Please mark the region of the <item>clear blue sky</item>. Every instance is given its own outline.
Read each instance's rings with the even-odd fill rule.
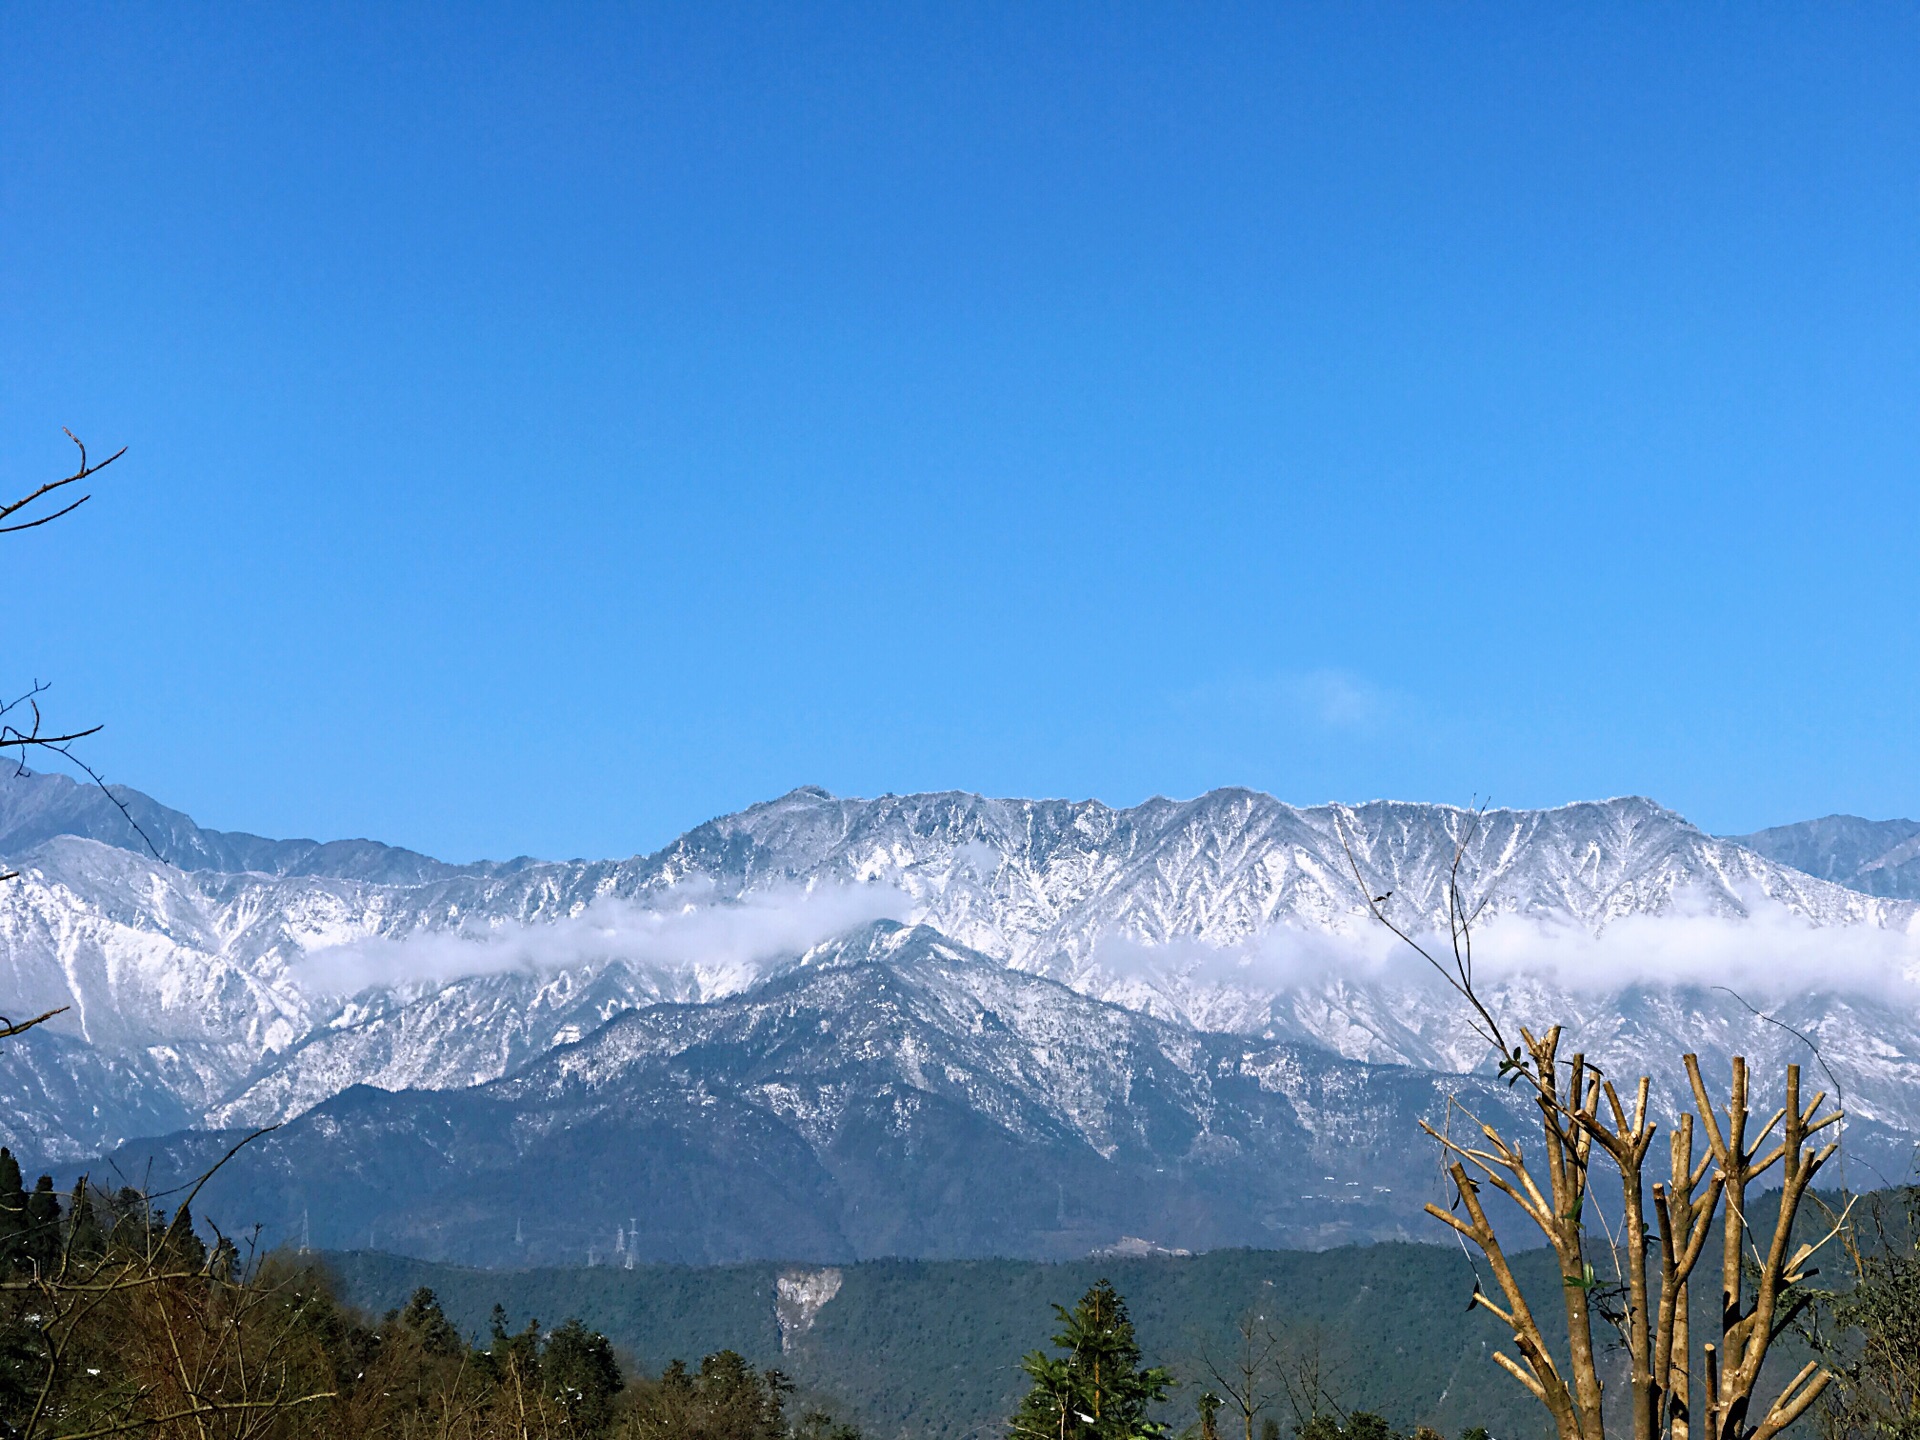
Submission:
[[[10,6],[0,14],[0,472],[16,490],[62,470],[61,424],[128,453],[78,517],[6,543],[5,675],[53,679],[56,718],[107,722],[91,754],[107,771],[215,824],[277,834],[370,835],[444,854],[623,854],[801,782],[859,794],[941,787],[1126,801],[1246,783],[1300,802],[1387,796],[1534,805],[1641,791],[1722,832],[1831,812],[1919,814],[1920,12],[1909,6],[706,6]]]

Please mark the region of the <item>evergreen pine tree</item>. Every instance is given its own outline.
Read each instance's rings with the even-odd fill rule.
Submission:
[[[537,1318],[530,1318],[524,1330],[511,1334],[506,1330],[507,1316],[503,1306],[496,1303],[490,1315],[491,1343],[486,1354],[486,1363],[491,1374],[499,1381],[515,1375],[522,1385],[538,1386],[540,1374],[539,1326]]]
[[[51,1176],[41,1175],[34,1190],[26,1199],[25,1209],[27,1226],[24,1247],[26,1257],[41,1276],[52,1276],[57,1270],[62,1249],[61,1212]]]
[[[206,1273],[219,1281],[230,1283],[243,1275],[244,1265],[236,1245],[228,1237],[220,1236],[206,1264]]]
[[[204,1268],[207,1260],[206,1247],[195,1233],[194,1222],[189,1205],[183,1202],[172,1221],[166,1225],[163,1235],[164,1247],[168,1263],[180,1269],[197,1272]]]
[[[27,1200],[19,1164],[8,1148],[0,1146],[0,1267],[10,1270],[22,1267],[27,1260],[25,1244],[28,1227]]]
[[[792,1429],[792,1440],[863,1440],[861,1432],[850,1423],[837,1421],[827,1412],[817,1410],[806,1413]]]
[[[775,1368],[758,1371],[736,1352],[729,1349],[704,1357],[693,1387],[706,1413],[708,1434],[736,1440],[783,1440],[787,1433],[784,1405],[793,1385]]]
[[[86,1177],[82,1177],[75,1185],[68,1207],[68,1228],[67,1249],[74,1258],[80,1260],[97,1260],[105,1251],[105,1237],[98,1220],[89,1183]]]
[[[436,1355],[458,1355],[464,1350],[464,1343],[457,1329],[445,1315],[434,1291],[424,1285],[414,1291],[398,1320],[414,1332],[427,1352]],[[504,1345],[504,1310],[496,1306],[495,1333]]]
[[[1220,1397],[1210,1392],[1204,1392],[1199,1397],[1197,1403],[1200,1440],[1219,1440],[1217,1416],[1224,1403]]]
[[[611,1416],[613,1397],[624,1385],[619,1366],[607,1337],[589,1329],[577,1319],[570,1319],[548,1337],[541,1359],[541,1379],[546,1392],[560,1404],[576,1432],[598,1433],[605,1428]]]
[[[726,1350],[704,1357],[696,1374],[681,1360],[674,1360],[656,1381],[641,1380],[635,1385],[624,1428],[629,1440],[794,1440],[785,1413],[785,1402],[794,1386],[778,1369],[757,1370],[735,1351]],[[802,1421],[801,1432],[808,1440],[859,1440],[852,1427],[835,1427],[828,1420],[823,1437],[820,1425]]]
[[[1055,1305],[1063,1329],[1052,1340],[1066,1355],[1056,1358],[1035,1350],[1022,1361],[1022,1367],[1035,1384],[1010,1422],[1009,1440],[1148,1440],[1165,1434],[1166,1427],[1147,1418],[1147,1405],[1163,1399],[1173,1380],[1165,1368],[1145,1367],[1123,1299],[1104,1278],[1088,1291],[1071,1311]]]
[[[1328,1412],[1317,1412],[1295,1426],[1295,1435],[1301,1440],[1403,1440],[1381,1416],[1370,1412],[1354,1411],[1347,1415],[1344,1423]],[[1423,1436],[1440,1439],[1429,1427],[1420,1427],[1413,1440],[1421,1440]]]

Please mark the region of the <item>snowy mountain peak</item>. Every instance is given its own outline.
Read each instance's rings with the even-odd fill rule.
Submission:
[[[1508,1002],[1569,1019],[1624,1057],[1732,1043],[1700,1029],[1701,1002],[1663,1000],[1659,986],[1700,985],[1740,963],[1748,989],[1817,974],[1793,1019],[1869,1056],[1859,1098],[1887,1118],[1920,1111],[1903,1091],[1920,1026],[1887,989],[1913,959],[1914,904],[1841,885],[1704,832],[1653,801],[1634,796],[1528,811],[1382,801],[1298,807],[1241,787],[1117,808],[1096,801],[1000,799],[956,791],[846,799],[810,785],[695,828],[654,854],[621,860],[452,865],[366,842],[319,845],[207,831],[144,796],[125,794],[184,863],[163,864],[115,832],[103,798],[53,777],[0,780],[0,850],[22,877],[0,891],[0,964],[11,1004],[71,1010],[12,1052],[0,1103],[0,1139],[27,1152],[78,1158],[129,1136],[195,1125],[261,1123],[296,1115],[350,1088],[457,1090],[496,1080],[651,1004],[704,1005],[748,994],[771,977],[899,952],[944,953],[1051,979],[1183,1031],[1288,1039],[1355,1060],[1457,1070],[1480,1060],[1442,995],[1370,919],[1354,876],[1410,930],[1442,921],[1455,850],[1470,897],[1483,898],[1489,981]]]

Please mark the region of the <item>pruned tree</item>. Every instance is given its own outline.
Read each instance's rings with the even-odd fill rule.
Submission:
[[[1799,1066],[1787,1065],[1783,1101],[1764,1125],[1754,1127],[1753,1079],[1744,1057],[1733,1057],[1729,1087],[1716,1098],[1692,1053],[1680,1057],[1692,1108],[1681,1107],[1669,1137],[1664,1176],[1650,1161],[1658,1128],[1651,1106],[1653,1078],[1642,1075],[1629,1087],[1630,1099],[1583,1053],[1561,1058],[1562,1027],[1518,1028],[1513,1038],[1475,983],[1471,931],[1487,901],[1467,896],[1462,869],[1479,816],[1457,838],[1444,896],[1450,950],[1438,956],[1386,912],[1391,896],[1366,883],[1343,825],[1340,835],[1357,885],[1370,913],[1431,965],[1468,1005],[1471,1027],[1495,1051],[1500,1075],[1530,1093],[1538,1125],[1536,1152],[1452,1100],[1445,1125],[1422,1124],[1442,1148],[1454,1196],[1451,1208],[1424,1207],[1479,1251],[1493,1274],[1497,1297],[1476,1285],[1473,1299],[1510,1329],[1515,1353],[1496,1352],[1493,1359],[1544,1405],[1561,1440],[1605,1440],[1604,1385],[1595,1318],[1616,1330],[1630,1366],[1628,1393],[1633,1440],[1769,1440],[1804,1415],[1834,1378],[1819,1361],[1809,1362],[1768,1400],[1755,1397],[1771,1346],[1811,1302],[1809,1261],[1834,1234],[1796,1245],[1796,1222],[1812,1182],[1838,1149],[1839,1109],[1823,1111],[1824,1091],[1803,1102]],[[1543,1238],[1557,1260],[1567,1344],[1558,1355],[1512,1269],[1483,1192],[1487,1186],[1507,1198]],[[1689,1284],[1718,1221],[1721,1241],[1718,1318],[1695,1342]],[[1597,1244],[1586,1229],[1596,1161],[1611,1169],[1619,1185],[1620,1236]],[[1749,1192],[1780,1166],[1780,1200],[1770,1232],[1749,1223]],[[1475,1133],[1463,1140],[1453,1134],[1456,1111]]]

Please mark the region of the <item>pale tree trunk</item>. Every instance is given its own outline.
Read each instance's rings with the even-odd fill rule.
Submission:
[[[1649,1110],[1651,1079],[1639,1078],[1630,1110],[1582,1055],[1571,1057],[1561,1089],[1557,1027],[1538,1040],[1523,1029],[1545,1144],[1544,1190],[1520,1151],[1489,1125],[1480,1125],[1484,1144],[1464,1143],[1425,1126],[1454,1158],[1448,1169],[1466,1220],[1431,1204],[1425,1208],[1478,1246],[1493,1271],[1501,1300],[1480,1292],[1475,1299],[1511,1328],[1519,1359],[1498,1351],[1493,1358],[1543,1403],[1561,1440],[1605,1440],[1604,1400],[1592,1324],[1594,1289],[1601,1283],[1589,1259],[1582,1219],[1594,1142],[1612,1162],[1621,1183],[1625,1317],[1618,1322],[1629,1356],[1633,1440],[1771,1440],[1810,1408],[1833,1377],[1816,1363],[1807,1365],[1754,1420],[1754,1392],[1773,1337],[1806,1301],[1792,1290],[1821,1241],[1793,1247],[1792,1228],[1806,1190],[1838,1145],[1809,1146],[1809,1138],[1841,1119],[1838,1111],[1817,1115],[1825,1095],[1801,1105],[1799,1066],[1787,1066],[1785,1103],[1750,1143],[1749,1067],[1735,1058],[1725,1112],[1716,1112],[1693,1054],[1682,1058],[1696,1104],[1671,1136],[1668,1181],[1652,1184],[1653,1213],[1658,1222],[1657,1292],[1651,1284],[1645,1163],[1656,1129]],[[1519,1206],[1555,1251],[1569,1332],[1565,1369],[1552,1357],[1479,1197],[1488,1182]],[[1716,1342],[1701,1345],[1704,1434],[1695,1436],[1688,1284],[1718,1214],[1722,1221],[1721,1321]],[[1780,1211],[1749,1298],[1742,1262],[1746,1251],[1748,1190],[1777,1162],[1784,1166]],[[1707,1135],[1708,1155],[1694,1161],[1695,1127]],[[1763,1148],[1783,1121],[1781,1137],[1770,1151]],[[1598,1114],[1603,1094],[1609,1117]]]

